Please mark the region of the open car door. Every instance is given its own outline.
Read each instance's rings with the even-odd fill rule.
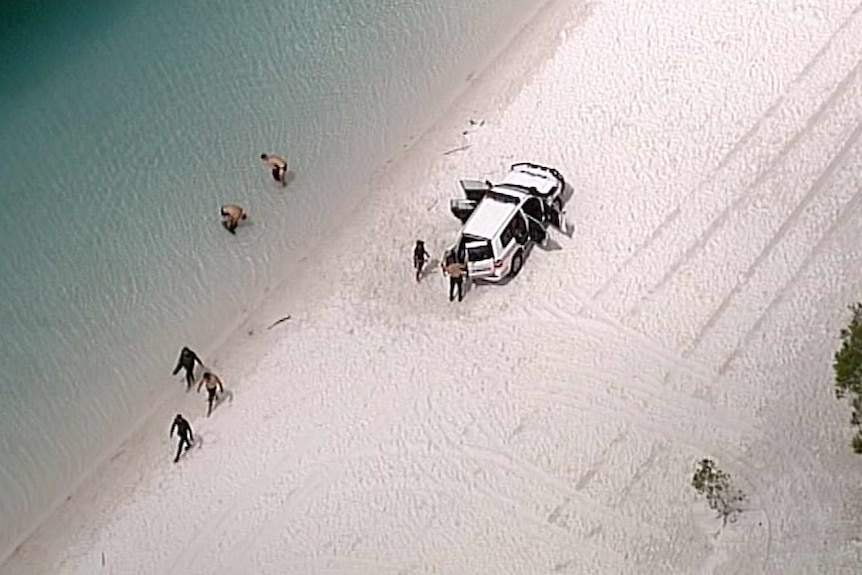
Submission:
[[[545,205],[545,212],[548,223],[563,233],[567,234],[565,214],[562,210],[557,208],[555,204],[549,206]]]
[[[492,248],[489,240],[477,238],[468,238],[465,244],[465,249],[467,272],[470,277],[475,278],[480,278],[495,274],[495,262]]]
[[[450,199],[450,211],[462,224],[466,222],[478,206],[478,202],[473,200],[465,199]]]
[[[464,179],[459,181],[459,184],[466,199],[478,203],[491,188],[490,182],[486,181],[472,180]]]
[[[548,233],[544,225],[538,220],[529,215],[525,214],[526,220],[527,220],[528,232],[530,239],[541,246],[546,246],[548,239]]]

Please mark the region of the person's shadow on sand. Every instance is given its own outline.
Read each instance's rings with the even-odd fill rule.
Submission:
[[[226,401],[232,403],[234,396],[233,392],[229,389],[225,389],[223,393],[219,395],[213,405],[212,413],[216,411],[220,405]]]
[[[425,263],[419,276],[420,282],[433,273],[437,269],[438,269],[441,261],[437,258],[431,258]]]

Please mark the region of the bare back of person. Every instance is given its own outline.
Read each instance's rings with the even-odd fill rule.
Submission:
[[[246,219],[247,215],[242,207],[233,204],[229,204],[221,207],[222,224],[229,232],[234,233],[240,222],[241,221]]]
[[[272,176],[275,181],[279,182],[283,185],[287,184],[285,178],[289,168],[286,160],[282,157],[278,155],[266,154],[261,154],[260,158],[271,171]]]

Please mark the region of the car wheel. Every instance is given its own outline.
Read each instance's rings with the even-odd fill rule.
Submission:
[[[523,263],[523,259],[522,252],[518,251],[514,256],[512,261],[512,265],[510,271],[510,277],[516,276],[520,271],[522,267]]]

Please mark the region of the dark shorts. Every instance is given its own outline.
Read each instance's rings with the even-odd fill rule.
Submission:
[[[418,270],[422,268],[424,264],[424,259],[420,258],[414,258],[414,267],[417,271]]]
[[[214,388],[211,389],[209,388],[207,389],[208,395],[208,399],[209,401],[213,401],[215,400],[217,396],[216,391],[218,391]]]

